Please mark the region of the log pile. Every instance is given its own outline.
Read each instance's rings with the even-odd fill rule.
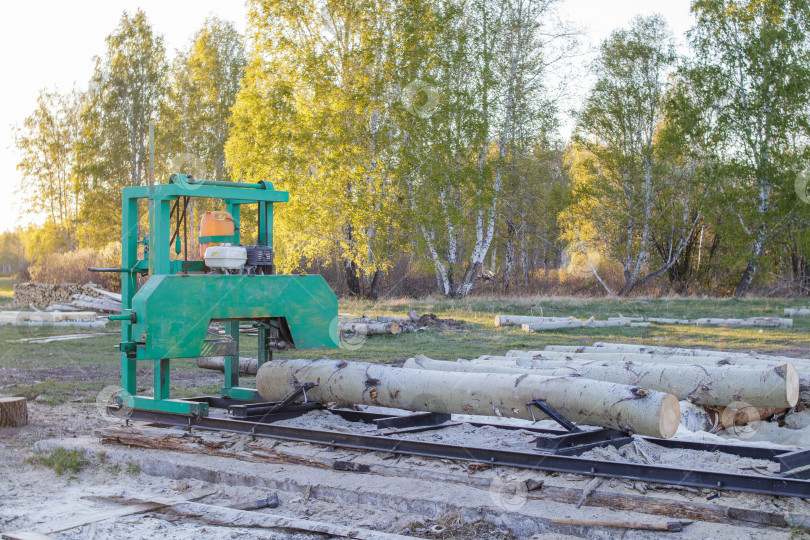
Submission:
[[[688,325],[706,327],[759,327],[792,328],[793,320],[788,318],[772,317],[756,317],[740,319],[716,318],[681,319],[653,317],[610,317],[606,320],[600,321],[592,317],[588,319],[581,319],[574,317],[546,317],[530,316],[496,315],[495,320],[495,326],[519,325],[526,332],[530,332],[568,328],[621,327],[646,327],[652,324],[667,324]]]
[[[67,283],[55,284],[32,283],[28,282],[14,285],[14,299],[17,306],[32,306],[45,307],[46,311],[79,311],[88,309],[101,312],[120,313],[121,309],[121,295],[101,288],[92,283],[86,284]]]
[[[810,359],[760,354],[756,352],[736,352],[629,344],[596,342],[591,346],[548,346],[543,351],[508,351],[504,357],[482,357],[471,363],[481,365],[512,366],[534,372],[551,373],[562,369],[589,377],[603,377],[618,381],[618,374],[627,368],[642,379],[643,383],[655,387],[656,383],[646,377],[658,373],[662,378],[658,383],[688,382],[689,371],[696,367],[711,375],[704,383],[706,387],[688,391],[688,384],[684,384],[684,390],[673,392],[688,400],[710,411],[717,430],[726,426],[730,422],[744,422],[746,418],[757,420],[772,417],[795,405],[805,409],[810,403]],[[786,385],[784,394],[780,391],[767,392],[768,379],[773,382],[783,377]],[[798,394],[795,403],[788,395],[795,379],[798,379]],[[735,389],[725,405],[719,396]],[[717,399],[707,396],[714,393]],[[608,371],[612,373],[609,377],[604,375]],[[668,374],[676,374],[667,380]]]
[[[311,381],[319,385],[307,391],[309,401],[374,405],[408,410],[510,417],[530,420],[545,416],[529,403],[536,399],[541,399],[572,421],[663,438],[673,436],[680,423],[679,399],[670,394],[628,385],[618,384],[576,377],[497,373],[459,373],[398,368],[367,363],[332,360],[297,360],[277,360],[264,364],[257,373],[257,389],[262,398],[269,401],[281,401],[301,384]]]
[[[384,316],[368,317],[364,316],[345,319],[340,321],[340,330],[344,333],[367,335],[376,335],[420,332],[432,329],[457,329],[462,325],[454,319],[440,319],[435,314],[427,313],[421,315],[412,309],[406,317]]]

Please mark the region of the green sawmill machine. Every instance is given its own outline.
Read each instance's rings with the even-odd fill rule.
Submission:
[[[239,323],[251,323],[258,331],[258,365],[271,360],[273,349],[338,347],[337,297],[320,275],[276,275],[273,263],[273,204],[289,201],[288,192],[274,190],[270,182],[243,183],[202,180],[180,174],[172,174],[167,184],[124,188],[122,206],[122,264],[120,269],[96,269],[122,272],[122,313],[109,318],[121,321],[121,405],[133,409],[203,416],[208,415],[208,402],[170,398],[170,359],[224,356],[224,380],[220,396],[231,400],[262,401],[255,389],[242,387],[239,383]],[[201,260],[189,260],[187,209],[191,198],[215,199],[224,202],[225,212],[206,212],[200,227]],[[240,246],[240,208],[250,204],[258,205],[257,245]],[[136,368],[139,362],[151,362],[154,370],[154,393],[153,397],[137,395]],[[149,232],[139,237],[139,200],[148,202]],[[224,323],[225,336],[212,335],[209,329],[213,323]]]

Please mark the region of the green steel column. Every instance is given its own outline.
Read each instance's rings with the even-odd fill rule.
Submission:
[[[138,259],[138,199],[123,195],[122,200],[122,268],[133,269]],[[122,390],[131,395],[135,394],[137,389],[136,372],[136,358],[128,358],[128,354],[124,349],[124,344],[132,342],[132,324],[128,322],[121,322],[121,372],[122,376],[121,383]],[[137,272],[121,272],[121,286],[122,310],[130,309],[132,305],[132,300],[137,288]]]
[[[273,246],[274,238],[273,222],[274,218],[274,210],[273,203],[271,202],[266,204],[267,208],[266,210],[267,216],[266,224],[267,229],[266,234],[266,245],[271,247]]]
[[[225,323],[225,329],[227,333],[231,335],[236,344],[236,354],[233,356],[224,356],[224,385],[222,389],[222,397],[229,397],[231,394],[231,389],[239,386],[239,320],[230,320]]]
[[[154,360],[154,399],[169,399],[170,395],[170,377],[169,373],[170,361],[168,358]]]
[[[260,326],[258,329],[258,348],[257,367],[261,367],[266,362],[272,359],[272,354],[267,345],[269,333],[269,329]]]
[[[241,242],[240,227],[240,212],[241,204],[237,203],[233,203],[229,201],[225,201],[226,203],[226,210],[232,217],[234,222],[235,232],[235,239],[234,244],[238,246]]]
[[[169,243],[171,236],[170,218],[171,208],[171,200],[165,199],[150,199],[149,203],[150,207],[150,238],[149,261],[149,269],[151,275],[162,274],[170,274],[171,270],[170,247]]]

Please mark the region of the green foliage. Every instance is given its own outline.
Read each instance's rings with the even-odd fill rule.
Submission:
[[[673,39],[661,16],[635,19],[630,29],[616,31],[603,43],[600,56],[595,65],[597,80],[578,119],[575,141],[569,152],[570,173],[574,182],[571,204],[559,215],[565,231],[563,237],[589,259],[591,250],[622,264],[625,283],[617,293],[626,294],[636,287],[663,274],[674,265],[688,244],[699,219],[706,186],[699,186],[696,181],[695,168],[684,146],[684,138],[667,120],[667,80],[677,65]],[[651,252],[655,247],[662,261],[651,264]],[[588,266],[600,280],[598,267],[590,259]],[[613,292],[607,284],[602,282],[608,292]]]
[[[794,186],[794,178],[810,157],[805,141],[810,132],[806,97],[810,89],[810,4],[805,0],[749,1],[699,0],[693,3],[692,11],[698,20],[690,38],[696,59],[689,69],[690,81],[697,95],[705,96],[714,116],[710,129],[716,167],[715,174],[721,179],[722,201],[730,217],[721,222],[728,238],[739,237],[745,241],[740,247],[748,252],[745,269],[735,291],[737,295],[745,294],[765,257],[773,254],[774,238],[784,234],[786,224],[800,216],[803,224],[807,222],[807,209],[797,202]]]
[[[77,449],[70,450],[60,447],[46,453],[38,454],[31,457],[27,460],[30,463],[47,467],[53,469],[57,474],[62,475],[66,473],[77,474],[90,463],[86,458],[83,450]]]

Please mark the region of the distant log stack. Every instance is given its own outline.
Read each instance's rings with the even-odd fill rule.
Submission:
[[[121,312],[121,294],[104,290],[91,283],[87,284],[66,283],[58,284],[28,283],[18,283],[14,287],[14,300],[17,305],[27,307],[32,305],[41,307],[52,306],[52,310],[88,309],[117,313]]]
[[[25,397],[0,397],[0,427],[21,427],[27,425],[28,421],[27,401]]]

